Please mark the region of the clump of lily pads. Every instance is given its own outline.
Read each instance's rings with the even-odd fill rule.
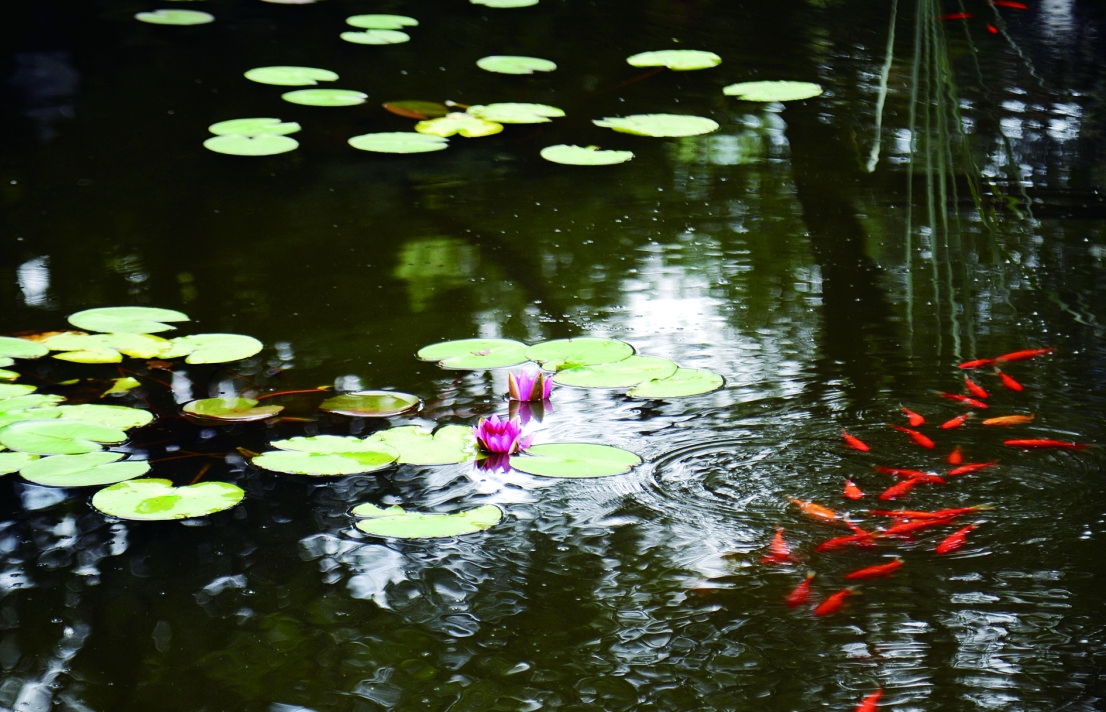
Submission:
[[[367,45],[381,45],[405,43],[410,40],[410,36],[402,28],[417,26],[419,22],[414,18],[405,16],[388,14],[364,14],[347,17],[346,24],[358,28],[362,31],[349,31],[341,33],[340,38],[351,43]]]
[[[209,131],[216,135],[204,141],[205,148],[218,153],[242,156],[262,156],[279,154],[294,150],[299,147],[299,142],[287,135],[301,131],[301,126],[295,122],[283,122],[277,118],[264,117],[227,120],[209,126]]]

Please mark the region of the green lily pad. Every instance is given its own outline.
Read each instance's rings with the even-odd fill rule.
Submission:
[[[82,404],[80,405],[64,405],[57,408],[61,418],[97,424],[120,430],[125,430],[146,425],[154,421],[154,415],[149,411],[131,407],[99,404]]]
[[[588,166],[621,164],[630,160],[635,156],[631,151],[613,150],[601,150],[596,146],[581,146],[560,144],[543,148],[540,152],[541,157],[551,162],[568,165],[584,165]]]
[[[442,117],[421,121],[415,125],[415,131],[420,133],[443,137],[459,134],[464,137],[481,137],[496,134],[503,130],[503,125],[492,121],[487,121],[465,113],[454,112]]]
[[[365,518],[355,523],[358,529],[368,534],[384,537],[405,538],[430,538],[458,536],[485,530],[499,523],[503,517],[503,511],[493,505],[486,505],[470,510],[449,514],[427,514],[407,512],[397,505],[383,509],[367,503],[356,506],[351,512],[355,516]]]
[[[113,385],[101,395],[104,396],[128,392],[133,389],[138,388],[141,384],[138,380],[132,377],[111,378]]]
[[[412,132],[382,132],[358,135],[347,140],[351,146],[360,150],[389,153],[403,154],[429,152],[442,150],[448,147],[448,140],[444,137]]]
[[[640,67],[666,67],[675,71],[699,70],[713,67],[721,64],[721,57],[712,52],[696,50],[664,50],[644,52],[627,57],[627,61],[631,66]]]
[[[139,358],[153,358],[161,356],[171,345],[169,340],[151,334],[127,333],[88,334],[74,332],[63,332],[42,340],[42,344],[52,350],[63,352],[54,355],[54,358],[81,363],[115,363],[121,361],[123,355]]]
[[[800,100],[812,98],[822,94],[823,90],[821,86],[815,83],[791,81],[756,81],[738,83],[724,87],[723,93],[728,96],[734,96],[748,101],[767,102],[779,102]]]
[[[407,33],[397,30],[373,29],[362,31],[348,31],[340,33],[340,38],[345,41],[352,43],[366,45],[387,45],[404,43],[410,41],[410,37]]]
[[[244,73],[245,78],[263,84],[283,86],[302,86],[315,85],[320,81],[336,81],[340,76],[332,71],[317,68],[297,66],[268,66],[251,69]]]
[[[24,467],[38,459],[40,456],[32,453],[16,452],[0,452],[0,475],[9,474],[20,470]]]
[[[404,426],[378,432],[365,440],[369,442],[383,443],[399,451],[398,463],[402,464],[425,465],[439,465],[475,461],[477,454],[476,441],[471,427],[456,425],[446,425],[433,432],[417,426]]]
[[[319,405],[320,410],[354,417],[390,417],[418,407],[420,401],[416,395],[392,391],[360,391],[339,395],[324,401]]]
[[[67,318],[70,324],[80,329],[99,332],[145,334],[156,333],[175,329],[175,327],[163,322],[171,322],[188,321],[190,317],[178,311],[159,308],[143,307],[108,307],[85,310],[72,314]]]
[[[20,411],[45,408],[64,402],[65,398],[59,395],[37,394],[38,393],[0,400],[0,415]],[[60,417],[60,412],[59,414],[49,417]]]
[[[102,425],[72,420],[54,419],[36,419],[17,422],[0,429],[0,443],[13,450],[44,455],[67,454],[81,454],[101,450],[101,443],[119,443],[127,440],[127,435],[121,430]]]
[[[553,118],[563,117],[566,113],[561,109],[549,105],[530,103],[495,103],[491,104],[470,106],[465,113],[484,120],[506,124],[525,124],[549,122]]]
[[[646,381],[666,378],[675,373],[678,367],[676,363],[662,358],[635,355],[618,362],[568,368],[559,371],[553,378],[555,383],[570,386],[609,388],[634,386]]]
[[[721,388],[724,384],[724,380],[721,375],[702,369],[691,369],[679,368],[673,375],[663,379],[656,379],[645,382],[629,390],[628,395],[637,398],[666,398],[692,396],[707,393]]]
[[[6,399],[13,398],[30,394],[38,390],[35,386],[24,384],[0,384],[0,399]]]
[[[619,132],[642,136],[657,137],[686,137],[710,133],[719,129],[719,124],[708,118],[689,115],[663,114],[642,114],[623,117],[607,117],[601,120],[593,120],[594,125],[610,128]]]
[[[92,497],[92,506],[107,515],[130,520],[172,520],[204,516],[231,508],[242,500],[245,493],[241,488],[229,483],[211,481],[175,488],[170,480],[147,478],[121,482],[102,489]]]
[[[422,348],[416,354],[419,359],[427,361],[437,361],[441,367],[453,369],[485,369],[505,367],[519,364],[528,360],[526,355],[527,345],[521,342],[504,339],[465,339],[437,343]]]
[[[124,453],[104,452],[93,452],[79,455],[59,455],[38,459],[22,467],[20,473],[24,479],[39,485],[57,487],[103,486],[137,478],[147,473],[150,469],[149,463],[145,461],[117,462],[124,457]]]
[[[182,410],[187,414],[203,419],[242,422],[264,420],[277,414],[283,410],[283,406],[276,405],[264,406],[257,406],[258,400],[241,397],[218,397],[192,401],[184,405]]]
[[[523,56],[486,56],[476,61],[478,67],[487,71],[498,73],[518,75],[531,74],[535,72],[547,72],[554,71],[557,67],[555,63],[545,59]]]
[[[18,379],[21,375],[17,372],[4,369],[0,368],[0,380],[14,380]]]
[[[318,454],[336,454],[379,453],[390,454],[398,457],[398,452],[389,446],[381,447],[378,443],[352,436],[320,435],[316,436],[301,436],[274,441],[270,444],[281,450]]]
[[[282,99],[291,103],[303,105],[325,107],[340,107],[358,105],[364,103],[368,95],[360,91],[325,88],[320,89],[306,89],[293,91],[282,94]]]
[[[214,21],[214,16],[206,12],[187,10],[180,10],[161,9],[149,12],[139,12],[134,15],[135,19],[146,23],[162,25],[173,25],[180,26],[206,24]]]
[[[388,14],[363,14],[346,17],[346,24],[363,29],[378,30],[398,30],[403,27],[419,25],[418,20],[407,16]]]
[[[245,118],[222,121],[211,125],[207,129],[212,133],[218,135],[237,135],[248,136],[271,135],[286,135],[300,131],[302,127],[296,122],[284,122],[276,118]]]
[[[15,410],[4,412],[0,412],[0,428],[22,421],[52,419],[60,417],[60,411],[56,408],[47,406],[43,407]],[[59,401],[65,400],[58,396]],[[36,396],[28,396],[28,398],[32,398]]]
[[[242,156],[263,156],[274,155],[289,152],[299,147],[299,142],[291,137],[279,135],[262,134],[257,136],[231,135],[216,136],[206,139],[203,144],[207,149],[220,154]]]
[[[316,476],[335,476],[370,473],[388,467],[396,461],[399,452],[380,443],[374,443],[375,450],[327,453],[323,452],[307,452],[291,450],[270,451],[252,458],[252,464],[264,469],[289,474]]]
[[[526,357],[541,364],[544,369],[557,371],[568,368],[618,362],[627,359],[635,353],[631,344],[614,339],[593,337],[579,337],[541,342],[529,347],[526,351]]]
[[[573,478],[612,476],[625,473],[642,462],[641,458],[631,452],[610,446],[581,443],[552,443],[532,446],[523,454],[510,457],[511,468],[539,476]]]
[[[443,103],[418,100],[406,100],[402,101],[386,102],[382,105],[385,110],[397,115],[420,120],[444,116],[450,113],[450,107]]]
[[[10,337],[4,337],[0,336],[0,357],[32,359],[40,357],[48,353],[49,349],[39,343],[25,339]],[[6,366],[13,365],[10,360],[0,365]]]
[[[493,8],[501,8],[499,9],[513,8],[530,7],[538,4],[539,0],[470,0],[471,4],[482,5]]]
[[[186,362],[190,364],[217,363],[224,363],[248,358],[260,352],[263,347],[262,342],[250,336],[226,333],[206,333],[176,338],[172,340],[174,345],[172,353],[179,354],[183,349],[188,349]]]

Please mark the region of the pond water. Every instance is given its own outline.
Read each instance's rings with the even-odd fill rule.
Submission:
[[[543,0],[532,8],[494,9],[461,2],[273,4],[248,0],[165,3],[54,0],[8,8],[2,97],[0,333],[64,329],[67,314],[96,306],[143,305],[179,309],[194,319],[184,330],[252,334],[267,345],[258,357],[229,366],[173,366],[172,374],[129,360],[145,386],[111,403],[149,405],[164,416],[128,443],[162,478],[234,481],[247,492],[239,508],[188,522],[119,522],[91,509],[88,489],[51,489],[0,477],[0,710],[317,710],[847,710],[881,686],[883,707],[899,710],[1101,710],[1106,701],[1103,605],[1106,411],[1106,201],[1106,77],[1101,6],[1072,0],[939,4],[933,0],[725,2]],[[446,371],[413,356],[425,344],[478,336],[537,341],[587,335],[624,339],[640,352],[724,375],[723,389],[690,398],[635,400],[621,390],[557,388],[545,418],[530,425],[536,442],[577,441],[620,446],[644,458],[629,475],[563,480],[461,465],[392,468],[379,474],[314,479],[258,470],[238,454],[296,434],[362,434],[397,425],[473,425],[480,415],[507,414],[506,371]],[[448,150],[406,157],[354,151],[346,139],[370,131],[410,131],[414,120],[384,112],[382,101],[551,103],[568,115],[483,138],[451,138]],[[320,415],[300,397],[278,397],[300,420],[198,428],[174,416],[181,401],[231,392],[253,394],[324,386],[405,390],[426,404],[416,416],[367,421]],[[486,533],[404,542],[359,534],[348,511],[363,501],[441,514],[493,503],[507,516]],[[864,528],[882,525],[866,509],[991,506],[941,528],[823,553],[815,546],[849,531],[803,517],[791,496],[848,512]],[[255,115],[300,122],[299,149],[281,156],[240,158],[204,150],[208,124]],[[265,65],[304,65],[337,71],[337,86],[369,94],[362,106],[320,109],[281,101],[282,88],[245,81],[242,72]],[[940,392],[963,393],[962,361],[1044,346],[1056,352],[1005,366],[1025,390],[1004,389],[990,368],[974,372],[991,404],[958,430],[936,426],[965,411]],[[714,118],[720,130],[691,138],[642,138],[593,126],[592,119],[641,113],[684,113]],[[872,465],[945,472],[954,446],[970,461],[999,464],[887,503],[876,496],[893,482]],[[364,47],[339,40],[346,16],[370,11],[418,17],[407,44]],[[903,557],[893,576],[859,581],[841,612],[820,616],[783,600],[812,571],[812,604],[847,586],[845,573]],[[819,82],[826,93],[804,102],[758,104],[722,95],[733,82],[782,79]],[[723,57],[711,70],[652,72],[625,64],[629,54],[664,48],[708,49]],[[634,160],[619,166],[575,167],[544,162],[539,149],[561,143],[630,150]],[[45,359],[21,369],[30,384],[119,375],[114,366],[79,366]],[[517,77],[478,70],[475,60],[495,53],[549,58],[558,69]],[[172,5],[211,12],[215,22],[188,28],[141,24],[133,13]],[[903,405],[926,416],[932,451],[887,426],[905,424]],[[1010,448],[1005,438],[1049,438],[1093,444],[1086,450]],[[961,549],[941,557],[933,546],[959,526],[980,522]],[[761,562],[779,525],[799,562]],[[1034,414],[1033,422],[1010,429],[980,425],[984,416]],[[845,447],[842,428],[870,444],[869,454]],[[847,477],[867,494],[855,502],[841,496]]]

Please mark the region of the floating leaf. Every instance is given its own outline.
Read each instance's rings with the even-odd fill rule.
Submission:
[[[541,150],[540,154],[542,158],[555,163],[570,165],[611,165],[623,163],[631,160],[634,156],[633,152],[618,150],[601,150],[596,146],[581,146],[560,144],[546,147]]]
[[[318,408],[326,411],[354,417],[389,417],[411,410],[419,405],[419,398],[411,394],[392,391],[360,391],[343,394],[323,401]]]
[[[228,509],[238,504],[244,498],[244,491],[235,485],[224,482],[204,482],[182,487],[174,487],[170,480],[149,478],[121,482],[102,489],[93,496],[92,505],[101,512],[121,519],[136,520],[172,520],[203,516]]]
[[[381,30],[371,29],[360,32],[354,31],[348,31],[340,33],[340,38],[348,42],[365,45],[386,45],[404,43],[410,40],[410,36],[404,32],[396,30]]]
[[[351,26],[371,30],[398,30],[403,27],[410,26],[416,26],[420,23],[415,19],[407,16],[388,14],[363,14],[346,17],[346,23]]]
[[[137,478],[147,473],[150,469],[149,463],[145,461],[117,462],[124,457],[124,453],[102,452],[94,452],[77,455],[57,455],[39,459],[22,467],[20,474],[25,479],[39,485],[57,487],[103,486]]]
[[[163,322],[189,321],[189,317],[179,311],[147,307],[109,307],[84,310],[68,316],[68,322],[77,328],[100,332],[145,334],[156,333],[175,329],[175,327]]]
[[[101,450],[101,443],[120,443],[127,439],[127,434],[120,430],[97,424],[71,420],[51,419],[40,420],[36,419],[17,422],[0,429],[0,443],[13,450],[43,455],[64,454],[81,454]]]
[[[290,474],[317,476],[336,476],[368,473],[388,467],[396,461],[398,454],[396,450],[380,443],[372,443],[372,449],[343,452],[311,452],[296,450],[285,450],[266,452],[252,459],[253,464],[263,469]],[[311,438],[296,438],[292,440],[308,440]]]
[[[140,386],[140,382],[136,379],[132,377],[124,377],[111,379],[113,385],[100,396],[105,396],[128,392]]]
[[[465,112],[483,120],[507,124],[524,124],[548,122],[553,118],[566,116],[562,109],[548,105],[531,103],[492,103],[494,104],[470,106]]]
[[[425,465],[438,465],[474,461],[477,454],[476,441],[471,427],[456,425],[446,425],[433,432],[417,426],[404,426],[378,432],[365,440],[369,442],[377,442],[385,444],[399,451],[398,463],[402,464]]]
[[[631,452],[610,446],[581,443],[552,443],[532,446],[523,454],[510,457],[511,468],[539,476],[572,478],[591,477],[602,477],[623,474],[642,462],[641,458]]]
[[[218,397],[192,401],[183,406],[183,411],[187,414],[203,419],[245,422],[263,420],[275,415],[283,410],[283,406],[276,405],[266,406],[258,406],[256,400],[242,397]]]
[[[487,71],[498,73],[519,75],[554,71],[557,67],[555,63],[545,59],[523,56],[486,56],[476,61],[478,67]]]
[[[0,357],[32,359],[40,357],[48,353],[49,349],[37,342],[19,338],[0,336]],[[6,366],[13,365],[10,360],[0,365]]]
[[[20,452],[0,452],[0,475],[10,474],[19,470],[38,459],[40,456],[36,454]]]
[[[470,510],[449,514],[427,514],[407,512],[397,505],[382,509],[370,504],[361,504],[350,511],[355,516],[365,518],[355,524],[358,529],[374,536],[401,538],[429,538],[458,536],[485,530],[502,521],[503,511],[494,505],[486,505]]]
[[[149,334],[125,333],[93,334],[85,334],[77,332],[62,332],[44,339],[41,343],[52,350],[64,352],[53,356],[58,359],[82,363],[115,363],[121,361],[123,355],[139,358],[152,358],[162,355],[171,344],[169,340]]]
[[[437,361],[441,367],[455,369],[478,369],[497,368],[515,365],[527,361],[526,344],[516,341],[504,339],[465,339],[437,343],[422,348],[416,354],[418,358],[427,361]]]
[[[27,395],[14,397],[0,400],[0,414],[4,414],[19,411],[49,407],[65,401],[64,396],[41,394],[29,394]],[[60,414],[50,417],[58,417]]]
[[[248,136],[271,135],[285,135],[300,131],[302,127],[296,122],[283,122],[277,118],[245,118],[221,121],[207,127],[211,133],[218,135],[237,135]]]
[[[7,399],[30,394],[37,390],[36,386],[24,384],[0,384],[0,399]]]
[[[206,12],[187,10],[180,10],[161,9],[149,12],[139,12],[134,15],[135,19],[146,23],[164,25],[175,25],[180,26],[205,24],[214,21],[214,16]]]
[[[633,55],[626,59],[629,64],[636,67],[666,67],[675,71],[699,70],[714,67],[721,63],[721,57],[711,52],[696,50],[663,50],[645,52]]]
[[[302,86],[315,85],[320,81],[336,81],[340,76],[332,71],[317,68],[297,66],[269,66],[251,69],[244,73],[245,78],[255,82],[271,85],[286,86]]]
[[[442,103],[416,100],[387,102],[382,105],[385,110],[397,115],[420,120],[444,116],[451,112],[450,107]]]
[[[377,454],[381,453],[390,454],[398,457],[398,452],[389,446],[381,447],[379,443],[352,436],[319,435],[307,437],[303,436],[274,441],[270,444],[279,449],[283,450],[317,454],[351,454],[364,453]]]
[[[767,102],[779,102],[800,100],[812,98],[822,94],[823,90],[821,86],[815,83],[791,81],[757,81],[738,83],[724,87],[723,93],[728,96],[734,96],[748,101]]]
[[[274,135],[245,136],[240,135],[213,136],[205,140],[203,144],[205,148],[214,152],[228,155],[245,156],[264,156],[280,154],[294,150],[299,147],[298,141],[288,136]]]
[[[262,342],[250,336],[225,333],[206,333],[176,338],[172,340],[174,345],[174,354],[188,348],[186,362],[190,364],[217,363],[224,363],[248,358],[260,352],[263,347]]]
[[[14,380],[18,379],[21,375],[17,372],[4,369],[0,368],[0,380]]]
[[[667,378],[677,371],[677,363],[661,358],[635,355],[618,362],[569,368],[559,371],[554,377],[554,382],[563,385],[610,388],[635,386],[646,381]]]
[[[547,341],[532,345],[526,351],[526,357],[541,364],[543,368],[550,370],[560,370],[565,368],[619,362],[633,355],[634,349],[630,344],[615,339],[592,337],[580,337]]]
[[[724,380],[722,376],[707,370],[678,368],[674,374],[666,378],[647,381],[629,390],[628,395],[638,398],[666,398],[690,396],[707,393],[721,388],[724,384]]]
[[[33,395],[22,397],[26,399],[49,399],[44,401],[42,407],[15,408],[5,411],[0,410],[0,429],[13,423],[22,421],[51,419],[60,417],[60,410],[51,406],[64,400],[61,396],[43,396]],[[1,404],[9,402],[4,400]]]
[[[420,133],[443,137],[459,134],[465,137],[481,137],[495,134],[503,131],[503,125],[495,122],[483,120],[465,113],[455,112],[443,117],[421,121],[415,126],[415,131]]]
[[[324,88],[322,89],[306,89],[293,91],[282,94],[283,99],[291,103],[303,105],[325,107],[338,107],[358,105],[364,103],[368,95],[360,91]]]
[[[539,0],[470,0],[471,4],[482,5],[492,8],[502,8],[500,9],[513,8],[530,7],[538,4]]]
[[[82,404],[80,405],[64,405],[57,408],[61,418],[93,423],[120,430],[125,430],[146,425],[154,421],[154,415],[148,411],[132,407],[97,404]]]
[[[642,136],[659,137],[683,137],[699,135],[713,132],[719,128],[719,124],[708,118],[689,115],[663,114],[641,114],[622,117],[607,117],[601,120],[593,120],[594,125],[610,128],[619,132]]]
[[[411,132],[381,132],[360,135],[350,138],[348,142],[351,146],[360,150],[389,153],[403,154],[429,152],[442,150],[448,147],[448,140],[444,137]]]

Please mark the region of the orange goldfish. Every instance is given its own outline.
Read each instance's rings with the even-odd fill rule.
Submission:
[[[965,362],[958,365],[958,369],[970,370],[993,364],[995,360],[991,359],[979,359]]]
[[[954,465],[959,464],[963,461],[963,456],[958,445],[947,457],[947,462]]]
[[[978,525],[978,522],[963,527],[947,537],[938,544],[935,549],[936,553],[941,555],[949,553],[962,547],[966,541],[966,535]]]
[[[980,463],[968,463],[954,468],[947,473],[947,476],[953,476],[967,474],[979,471],[983,469],[997,465],[997,461],[990,461],[992,462]]]
[[[810,590],[811,582],[815,575],[814,573],[808,573],[803,581],[792,590],[785,599],[785,602],[788,607],[796,607],[805,603],[809,600],[811,591]]]
[[[890,425],[895,429],[908,434],[915,443],[923,447],[929,448],[931,449],[935,447],[935,443],[929,438],[918,431],[898,425]]]
[[[821,616],[831,614],[840,611],[844,604],[846,597],[850,595],[854,590],[854,588],[845,588],[833,594],[820,604],[814,610],[814,615]]]
[[[989,396],[986,390],[971,380],[969,377],[965,377],[965,387],[970,393],[978,398],[988,398]]]
[[[769,553],[760,559],[762,563],[779,564],[789,564],[795,561],[790,549],[783,536],[784,531],[783,527],[777,525],[775,534],[772,541],[769,546]]]
[[[940,426],[941,429],[954,429],[963,426],[971,416],[971,412],[968,412],[944,422]]]
[[[1004,441],[1004,445],[1028,449],[1049,448],[1055,448],[1081,450],[1090,447],[1089,444],[1048,439],[1016,439]]]
[[[910,427],[917,427],[923,425],[925,422],[925,418],[921,415],[907,408],[902,407],[902,412],[907,416]]]
[[[998,371],[997,373],[1003,386],[1010,390],[1020,392],[1024,390],[1022,385],[1017,381],[1002,371]]]
[[[985,419],[981,423],[986,426],[1010,426],[1028,423],[1033,421],[1035,416],[1031,414],[1025,415],[1016,414]]]
[[[868,452],[870,449],[868,445],[857,438],[847,433],[843,428],[842,435],[848,447],[863,452]]]
[[[1004,363],[1032,358],[1041,355],[1052,353],[1056,350],[1053,346],[1047,348],[1022,350],[1002,355],[994,358],[994,363]]]
[[[959,402],[962,404],[972,408],[984,409],[989,408],[987,404],[972,397],[959,394],[945,393],[940,393],[941,397]]]
[[[857,707],[855,712],[877,712],[878,706],[878,702],[883,693],[882,689],[880,686],[876,691],[864,697]]]
[[[841,516],[836,512],[828,508],[809,501],[805,501],[794,498],[788,498],[791,503],[798,507],[803,514],[813,519],[827,523],[837,524]]]
[[[843,494],[844,497],[853,500],[861,499],[864,495],[862,491],[849,479],[846,479]]]
[[[870,566],[847,574],[845,578],[848,580],[854,580],[871,578],[884,576],[888,576],[903,565],[903,560],[897,556],[895,559],[886,564]]]

